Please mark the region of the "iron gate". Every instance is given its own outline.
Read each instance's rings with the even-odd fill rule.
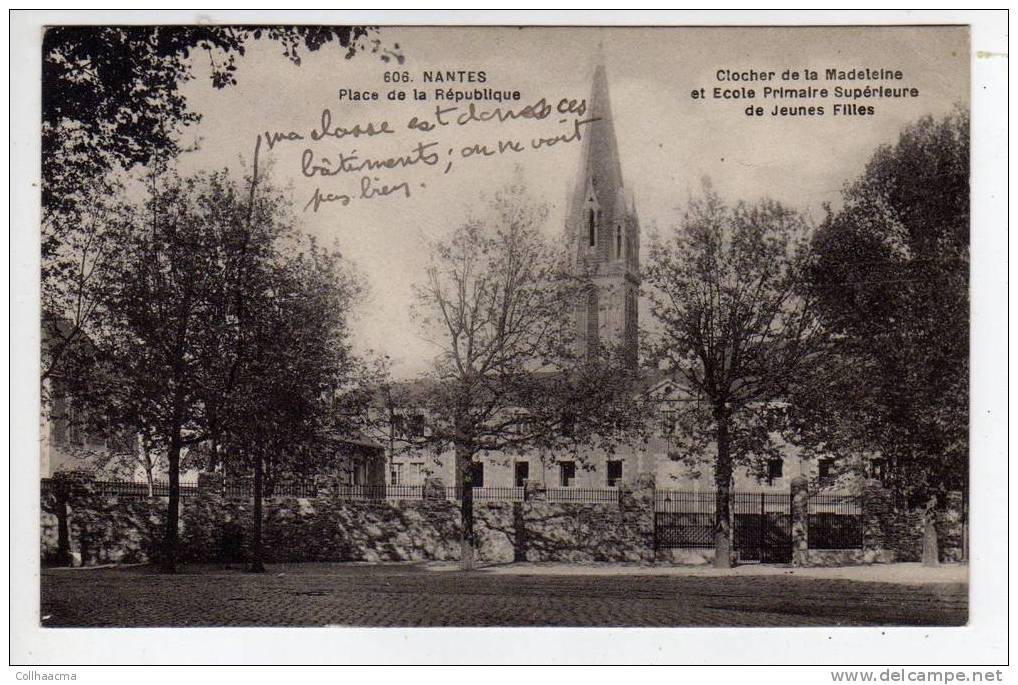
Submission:
[[[791,561],[791,497],[789,493],[736,493],[731,494],[731,504],[733,527],[733,546],[740,561],[755,561],[769,563],[786,563]],[[714,492],[659,491],[655,492],[655,545],[657,549],[680,548],[714,548],[713,534],[716,503]]]

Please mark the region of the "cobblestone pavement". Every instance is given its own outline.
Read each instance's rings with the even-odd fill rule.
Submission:
[[[958,625],[966,623],[968,584],[942,584],[923,587],[884,583],[761,575],[753,576],[562,575],[435,572],[418,565],[303,564],[271,566],[268,574],[258,575],[211,566],[183,568],[177,575],[161,575],[152,567],[94,569],[50,569],[42,571],[41,612],[43,626],[318,626],[331,625],[390,626],[814,626],[865,625]]]

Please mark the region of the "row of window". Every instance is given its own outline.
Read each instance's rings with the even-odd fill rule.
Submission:
[[[422,482],[424,474],[422,462],[395,463],[390,466],[390,485],[416,484]],[[562,487],[570,487],[574,485],[576,480],[576,461],[560,461],[558,465],[558,484]],[[610,487],[615,487],[621,482],[623,475],[623,462],[619,460],[607,460],[606,485]],[[519,461],[514,463],[514,485],[521,488],[530,478],[529,461]],[[472,467],[472,481],[474,487],[485,487],[484,462],[473,462]]]
[[[393,463],[390,469],[390,483],[394,485],[422,483],[425,474],[423,462]],[[575,485],[576,473],[576,461],[559,461],[558,466],[558,486],[569,487]],[[832,484],[836,475],[834,469],[834,460],[829,458],[818,459],[817,480],[822,484]],[[606,483],[607,487],[616,487],[623,477],[623,462],[619,460],[607,460]],[[769,486],[784,476],[782,458],[769,459],[766,466],[766,481]],[[514,465],[514,485],[521,488],[530,477],[529,461],[516,461]],[[472,477],[474,487],[484,487],[484,462],[474,462]],[[885,475],[885,460],[874,460],[870,465],[870,476],[882,480]]]

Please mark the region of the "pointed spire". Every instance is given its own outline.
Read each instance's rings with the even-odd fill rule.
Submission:
[[[594,70],[592,87],[585,118],[597,120],[584,126],[580,166],[573,201],[574,216],[582,216],[589,188],[593,188],[598,206],[607,218],[616,216],[616,202],[623,183],[606,71],[603,62],[599,60]]]

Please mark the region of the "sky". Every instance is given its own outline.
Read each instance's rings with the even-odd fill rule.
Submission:
[[[215,91],[207,78],[208,54],[196,53],[193,80],[182,88],[190,107],[203,115],[200,123],[188,129],[183,140],[199,142],[181,161],[182,170],[249,166],[260,136],[259,161],[276,183],[289,187],[301,227],[340,251],[366,280],[367,291],[352,320],[355,348],[389,354],[397,376],[410,376],[424,369],[437,350],[421,336],[409,315],[413,284],[423,280],[431,243],[450,234],[519,168],[533,197],[549,205],[548,236],[561,237],[567,198],[579,165],[580,143],[575,140],[533,150],[530,141],[572,133],[574,113],[553,113],[545,119],[452,124],[424,132],[407,128],[411,119],[434,121],[436,106],[459,106],[447,119],[465,112],[470,103],[436,102],[435,88],[518,90],[522,97],[501,107],[518,110],[543,98],[550,104],[588,98],[593,68],[598,61],[606,66],[625,187],[635,196],[645,246],[652,231],[668,231],[677,223],[684,205],[706,176],[729,201],[773,198],[819,219],[825,202],[837,204],[843,185],[860,174],[877,145],[893,143],[904,126],[926,114],[941,115],[969,102],[969,40],[965,27],[729,28],[558,28],[382,27],[380,38],[387,44],[398,43],[406,59],[401,66],[366,53],[347,61],[338,45],[305,54],[299,68],[283,58],[280,45],[255,41],[237,63],[237,86]],[[919,98],[855,100],[876,107],[873,116],[831,116],[832,96],[822,102],[763,99],[761,83],[719,83],[717,70],[801,71],[807,67],[821,72],[817,85],[917,87]],[[437,164],[370,172],[372,187],[395,186],[396,192],[366,200],[358,197],[362,172],[308,178],[301,167],[307,149],[317,165],[344,155],[378,159],[411,154],[419,143],[438,156]],[[894,69],[903,72],[902,81],[827,82],[822,75],[826,68]],[[328,108],[333,128],[389,124],[394,133],[309,140]],[[770,111],[774,105],[823,104],[828,114],[814,117],[745,116],[749,103]],[[485,83],[425,84],[422,76],[426,70],[485,71]],[[461,149],[480,143],[496,149],[500,140],[520,140],[524,151],[464,159]],[[721,100],[709,97],[714,86],[755,88],[756,99]],[[304,210],[316,190],[355,197],[347,204],[328,201]],[[378,92],[380,100],[356,102],[338,97],[341,89]],[[426,91],[427,101],[386,99],[392,89]],[[303,135],[303,140],[279,140],[268,149],[266,133]],[[407,72],[413,83],[386,83],[385,72]],[[775,81],[768,85],[802,87],[811,83]],[[478,111],[494,109],[498,102],[477,102]],[[707,99],[691,98],[697,88],[706,88]]]

